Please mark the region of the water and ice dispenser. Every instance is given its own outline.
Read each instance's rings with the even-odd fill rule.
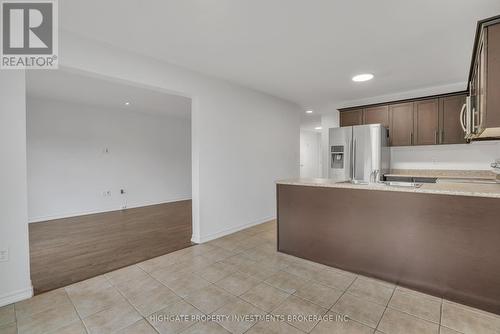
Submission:
[[[340,145],[333,145],[335,146],[331,146],[331,168],[334,169],[343,169],[344,167],[344,146]]]

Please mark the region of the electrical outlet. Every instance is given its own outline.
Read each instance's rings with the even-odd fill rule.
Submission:
[[[5,249],[0,249],[0,262],[5,262],[9,261],[9,253],[8,248],[3,248]]]

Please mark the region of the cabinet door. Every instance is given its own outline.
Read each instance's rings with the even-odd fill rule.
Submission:
[[[411,103],[406,103],[390,105],[389,107],[391,123],[390,129],[391,135],[391,146],[408,146],[413,144],[413,102],[409,102]]]
[[[356,110],[346,111],[340,112],[340,125],[341,127],[346,126],[361,125],[362,123],[362,109],[358,109]]]
[[[466,95],[459,95],[457,96],[453,96],[440,98],[440,135],[439,144],[453,144],[466,143],[465,134],[460,123],[460,114],[462,107],[466,101]]]
[[[427,100],[422,100],[414,102],[414,145],[431,145],[439,143],[439,104],[438,99],[431,99]]]
[[[389,128],[389,106],[387,105],[383,105],[385,106],[380,106],[368,108],[364,109],[363,116],[364,114],[364,124],[381,124],[387,128]]]

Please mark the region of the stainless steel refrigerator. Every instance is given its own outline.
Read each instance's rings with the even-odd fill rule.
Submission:
[[[388,146],[388,130],[380,124],[374,124],[370,125],[365,125],[334,128],[329,129],[330,169],[329,177],[341,181],[345,181],[349,180],[355,183],[371,183],[378,182],[383,180],[383,174],[389,171],[390,165],[390,150]]]

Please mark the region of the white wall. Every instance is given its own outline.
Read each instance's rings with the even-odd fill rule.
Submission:
[[[27,98],[28,179],[28,213],[30,222],[45,220],[120,209],[124,207],[136,207],[191,198],[191,134],[190,109],[185,110],[186,118],[163,115],[151,114],[139,111],[106,108],[39,98]],[[106,191],[111,191],[111,196],[103,196]],[[124,189],[126,193],[120,195],[120,189]],[[109,153],[105,153],[106,147]]]
[[[300,178],[316,178],[321,177],[322,170],[321,166],[322,162],[321,143],[321,133],[315,131],[301,130],[300,133]]]
[[[26,112],[25,89],[25,75],[23,71],[8,70],[0,72],[0,220],[0,250],[9,250],[9,261],[0,263],[0,306],[8,304],[22,299],[29,298],[32,294],[32,290],[29,272],[29,260],[27,214],[26,146]]]
[[[396,169],[437,169],[460,170],[491,170],[490,164],[500,157],[500,142],[496,141],[492,142],[477,142],[469,144],[444,145],[434,146],[391,147],[391,168]]]
[[[279,179],[299,177],[299,106],[275,97],[152,59],[121,51],[103,44],[93,42],[63,31],[61,35],[61,66],[113,79],[165,90],[192,98],[192,152],[193,240],[198,243],[276,217],[275,181]]]

